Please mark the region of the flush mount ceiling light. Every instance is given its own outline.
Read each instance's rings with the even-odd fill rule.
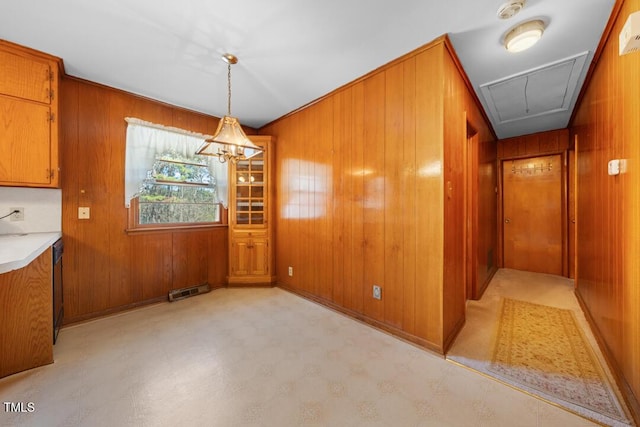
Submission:
[[[497,16],[501,19],[508,19],[512,17],[518,13],[525,6],[526,0],[514,0],[505,3],[501,5],[497,12]]]
[[[509,31],[506,35],[504,41],[504,45],[507,50],[514,53],[523,51],[533,46],[541,38],[545,28],[544,22],[540,20],[532,20],[520,24]]]
[[[201,155],[217,156],[220,162],[230,161],[235,163],[239,160],[248,159],[260,153],[262,149],[253,143],[245,134],[237,118],[231,116],[231,65],[238,63],[238,58],[231,54],[227,53],[222,56],[222,60],[226,62],[228,70],[227,76],[228,84],[227,115],[222,118],[219,123],[217,129],[212,138],[206,139],[202,145],[195,153]]]

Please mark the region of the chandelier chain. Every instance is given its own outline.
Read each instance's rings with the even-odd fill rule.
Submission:
[[[232,64],[228,63],[228,102],[227,115],[231,117],[231,65]]]

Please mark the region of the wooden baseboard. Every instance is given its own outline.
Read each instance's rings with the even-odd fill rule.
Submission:
[[[125,305],[80,315],[73,317],[64,317],[62,328],[101,318],[119,314],[142,307],[163,302],[168,302],[168,295],[149,299]],[[226,287],[224,283],[217,285],[210,285],[211,291]]]
[[[276,286],[286,291],[299,296],[330,309],[367,324],[407,342],[414,344],[432,352],[444,358],[444,351],[443,347],[431,342],[374,319],[362,314],[346,308],[307,292],[291,288],[277,282]]]
[[[614,377],[616,383],[636,425],[640,425],[640,403],[634,394],[608,347],[605,340],[597,326],[586,304],[578,290],[576,288],[574,292],[592,332],[595,337],[599,347],[603,354],[607,364]]]
[[[227,276],[227,286],[230,287],[271,287],[276,286],[276,276]]]
[[[487,288],[489,284],[498,270],[498,267],[493,267],[489,275],[479,288],[476,289],[476,294],[473,299],[476,300],[480,300]]]
[[[466,322],[466,316],[457,322],[457,323],[449,334],[445,339],[443,345],[443,354],[446,354],[455,340],[458,335],[464,326]]]
[[[231,282],[226,286],[229,288],[264,288],[273,287],[277,286],[273,283],[267,282],[247,282],[249,283],[241,282]]]

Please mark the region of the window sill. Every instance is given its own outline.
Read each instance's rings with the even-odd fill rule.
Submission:
[[[134,228],[128,228],[124,230],[128,234],[164,233],[177,232],[199,231],[211,229],[222,228],[228,228],[228,224],[219,223],[221,224],[192,225],[161,226],[154,226]]]

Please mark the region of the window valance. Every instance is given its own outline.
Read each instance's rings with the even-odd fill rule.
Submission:
[[[228,204],[228,164],[219,162],[217,157],[195,155],[196,150],[202,145],[203,141],[211,136],[173,127],[169,127],[133,118],[127,117],[126,148],[125,171],[125,206],[129,208],[131,199],[138,195],[141,185],[152,168],[158,155],[168,151],[172,151],[186,158],[194,158],[205,159],[211,174],[215,178],[216,184],[218,201],[226,208]]]

